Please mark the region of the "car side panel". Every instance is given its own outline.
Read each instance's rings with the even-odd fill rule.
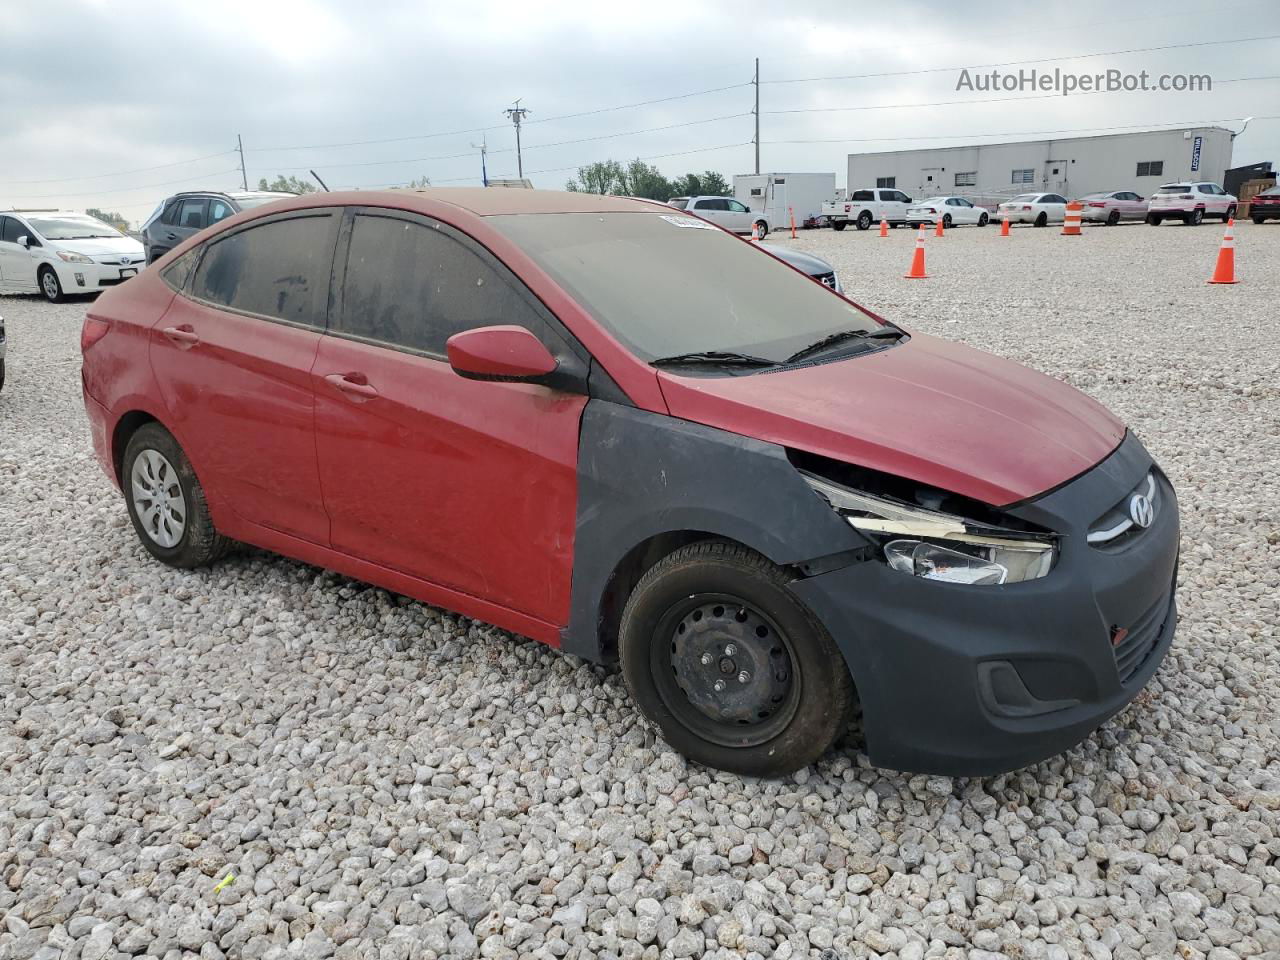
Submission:
[[[686,531],[738,541],[782,565],[800,565],[816,559],[844,555],[843,563],[853,562],[870,545],[806,484],[779,446],[667,416],[594,399],[583,410],[578,463],[578,501],[570,619],[561,646],[566,651],[596,661],[612,656],[617,638],[601,635],[608,586],[620,563],[638,546],[657,535]]]

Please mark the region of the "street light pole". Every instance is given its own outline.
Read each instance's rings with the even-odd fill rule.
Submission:
[[[758,56],[755,60],[755,72],[753,80],[755,98],[753,111],[754,117],[754,162],[756,175],[760,174],[760,114],[759,91],[759,59]]]
[[[521,144],[520,130],[523,119],[530,111],[526,108],[520,107],[520,97],[514,103],[513,108],[508,108],[503,111],[512,121],[515,129],[517,148],[518,176],[523,179]]]

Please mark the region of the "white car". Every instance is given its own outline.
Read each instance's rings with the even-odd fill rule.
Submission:
[[[1148,202],[1136,192],[1120,190],[1084,195],[1077,200],[1082,206],[1082,221],[1114,225],[1123,220],[1144,220],[1147,214]]]
[[[1007,218],[1011,223],[1031,223],[1039,228],[1051,223],[1062,223],[1065,218],[1067,200],[1060,195],[1053,193],[1028,193],[1015,196],[1010,200],[998,205],[995,216],[998,221]]]
[[[848,199],[841,201],[829,201],[822,204],[821,213],[836,231],[842,230],[852,222],[860,230],[866,230],[883,220],[895,228],[906,221],[906,212],[913,202],[907,195],[895,189],[873,188],[860,188],[849,192]]]
[[[679,197],[668,200],[668,205],[674,208],[691,212],[737,234],[751,234],[754,226],[759,224],[759,235],[762,239],[769,231],[770,225],[766,217],[753,211],[740,201],[730,197],[706,196]]]
[[[1225,221],[1236,216],[1237,198],[1215,183],[1205,182],[1184,182],[1163,185],[1150,196],[1146,221],[1157,226],[1166,218],[1177,218],[1190,225],[1198,225],[1207,216],[1215,216]]]
[[[101,221],[81,213],[53,211],[32,212],[0,211],[0,287],[10,292],[41,292],[50,302],[62,302],[68,295],[96,293],[136,275],[146,265],[142,244]]]
[[[923,223],[934,223],[941,218],[945,228],[960,224],[970,224],[984,227],[989,222],[989,214],[985,209],[976,206],[966,199],[958,196],[942,196],[925,199],[906,209],[905,219],[909,227],[915,227]]]

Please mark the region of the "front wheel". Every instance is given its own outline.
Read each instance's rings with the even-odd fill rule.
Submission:
[[[1162,223],[1163,217],[1159,215],[1147,214],[1146,221],[1149,225],[1158,226]]]
[[[758,232],[758,239],[763,240],[769,232],[768,225],[764,220],[756,221],[754,226]]]
[[[1265,217],[1254,216],[1251,221],[1256,225],[1262,225],[1265,221]]]
[[[51,267],[45,265],[40,272],[39,278],[41,291],[50,303],[60,303],[65,302],[67,298],[56,271]]]
[[[722,541],[704,541],[678,549],[649,570],[631,594],[622,615],[618,650],[625,680],[642,713],[657,726],[669,744],[694,762],[750,776],[778,776],[814,763],[845,731],[856,695],[841,653],[824,627],[787,588],[792,577],[762,556],[742,546]]]
[[[231,545],[231,541],[219,534],[214,527],[208,510],[205,492],[189,461],[174,437],[157,422],[143,424],[130,438],[125,449],[121,479],[129,515],[135,530],[143,545],[156,559],[175,567],[188,568],[207,564],[221,557]]]
[[[1106,224],[1109,226],[1114,226],[1118,224],[1120,220],[1120,212],[1117,210],[1112,210],[1107,217]]]
[[[1227,209],[1222,218],[1224,223],[1235,218],[1237,209],[1235,205],[1230,205]]]
[[[983,227],[987,226],[989,222],[989,217],[987,213],[982,213],[979,217],[977,224],[978,226]]]

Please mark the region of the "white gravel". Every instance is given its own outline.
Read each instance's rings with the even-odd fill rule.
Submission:
[[[1215,226],[1090,228],[1073,240],[1049,230],[958,229],[928,246],[930,280],[904,281],[912,234],[810,232],[794,242],[834,260],[851,295],[898,320],[1007,355],[1072,382],[1110,406],[1138,431],[1180,490],[1184,523],[1180,630],[1168,661],[1132,707],[1071,753],[1010,776],[965,782],[869,770],[855,741],[785,782],[756,782],[689,767],[639,722],[616,672],[564,657],[530,642],[291,561],[246,550],[209,571],[175,572],[149,560],[134,538],[122,505],[92,458],[78,390],[78,334],[84,305],[0,297],[10,334],[9,381],[0,395],[0,958],[223,957],[830,957],[1227,960],[1280,955],[1280,738],[1277,633],[1280,525],[1280,225],[1238,227],[1240,286],[1207,287],[1220,232]]]

